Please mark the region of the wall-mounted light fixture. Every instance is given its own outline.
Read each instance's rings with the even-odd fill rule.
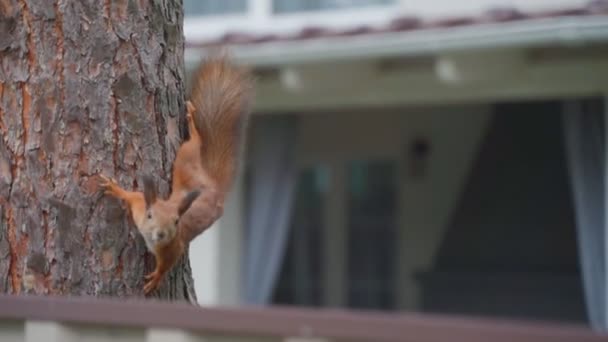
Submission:
[[[428,162],[431,150],[431,145],[427,138],[419,137],[412,140],[409,145],[408,151],[407,162],[407,166],[409,173],[410,178],[415,179],[421,179],[426,175],[428,166]]]

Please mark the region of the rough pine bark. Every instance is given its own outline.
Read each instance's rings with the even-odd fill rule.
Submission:
[[[144,274],[152,270],[154,261],[120,203],[99,193],[96,176],[100,173],[114,177],[124,188],[141,188],[141,175],[148,173],[156,177],[161,193],[168,194],[171,166],[185,123],[183,45],[183,8],[180,0],[0,0],[0,293],[111,296],[142,296]],[[157,297],[174,300],[195,300],[189,263],[186,256],[175,268],[158,292]]]

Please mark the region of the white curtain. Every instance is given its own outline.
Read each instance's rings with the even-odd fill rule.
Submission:
[[[601,104],[582,101],[571,101],[564,104],[563,120],[565,139],[565,145],[570,175],[576,218],[579,253],[584,291],[588,316],[593,329],[604,332],[608,330],[607,320],[606,274],[606,231],[605,208],[605,169],[604,128],[603,109]]]
[[[281,266],[290,225],[293,199],[296,180],[296,172],[294,164],[297,122],[295,116],[287,115],[261,117],[252,124],[253,144],[250,149],[250,174],[248,180],[248,209],[246,221],[245,282],[244,296],[247,303],[261,305],[269,303],[279,270]]]

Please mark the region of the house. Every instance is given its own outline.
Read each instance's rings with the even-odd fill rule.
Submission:
[[[227,46],[237,61],[253,68],[258,79],[256,105],[248,138],[245,164],[222,219],[191,246],[191,259],[198,295],[203,304],[229,306],[255,304],[442,313],[583,323],[602,331],[607,328],[605,218],[605,102],[608,86],[608,2],[583,0],[470,0],[466,1],[346,0],[232,0],[185,0],[186,68],[189,73],[200,57],[216,46]]]

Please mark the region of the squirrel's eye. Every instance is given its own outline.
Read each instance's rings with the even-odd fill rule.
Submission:
[[[152,216],[150,212],[148,212],[147,217],[148,219],[152,219]]]
[[[177,227],[179,220],[180,219],[175,219],[174,222],[174,223]]]

